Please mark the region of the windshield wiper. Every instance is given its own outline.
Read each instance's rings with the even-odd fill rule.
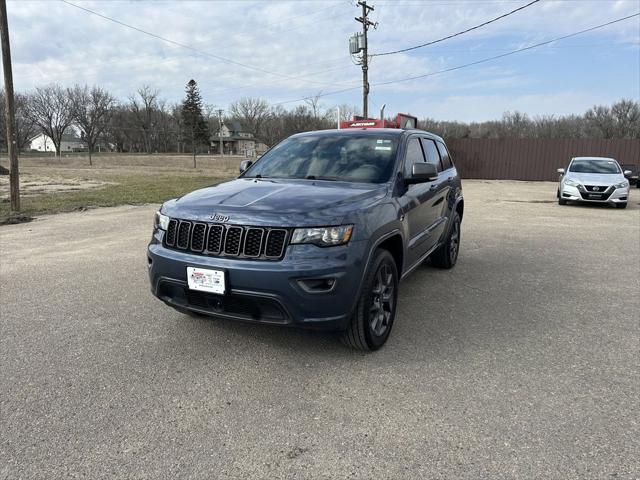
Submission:
[[[337,181],[340,179],[333,177],[317,176],[313,175],[309,175],[305,177],[305,179],[314,180],[333,181]]]

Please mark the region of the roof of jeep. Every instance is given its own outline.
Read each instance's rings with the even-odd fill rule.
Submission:
[[[417,129],[382,128],[347,128],[343,129],[333,129],[304,132],[293,135],[290,137],[315,136],[331,136],[354,135],[359,135],[374,136],[383,134],[388,135],[400,136],[405,134],[414,133],[422,134],[445,142],[442,138],[432,133],[423,130]]]

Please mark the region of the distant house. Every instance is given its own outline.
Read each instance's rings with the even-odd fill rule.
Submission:
[[[251,156],[255,156],[256,152],[256,144],[265,145],[257,142],[252,132],[247,129],[237,121],[233,121],[228,124],[224,123],[221,130],[215,131],[211,137],[211,151],[220,153],[220,135],[222,138],[224,152],[226,154]]]
[[[81,138],[71,132],[70,134],[63,134],[61,141],[60,149],[61,153],[68,152],[82,151],[87,149],[87,144]],[[51,152],[55,153],[55,147],[52,139],[44,134],[40,134],[32,139],[30,142],[30,150],[41,152]]]
[[[256,153],[257,155],[261,155],[265,153],[269,148],[268,145],[262,142],[256,141],[255,148]]]

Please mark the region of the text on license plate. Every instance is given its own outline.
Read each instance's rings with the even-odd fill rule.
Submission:
[[[193,267],[187,267],[187,273],[188,287],[193,290],[202,291],[219,294],[224,294],[226,289],[224,271],[219,270],[205,269]]]

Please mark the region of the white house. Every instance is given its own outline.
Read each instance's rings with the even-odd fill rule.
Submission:
[[[237,121],[232,121],[229,125],[223,124],[221,129],[213,133],[211,137],[211,143],[212,151],[219,152],[220,138],[220,132],[222,137],[224,152],[229,154],[255,156],[256,146],[256,140],[252,132],[247,129]]]
[[[80,150],[87,150],[87,144],[81,139],[74,134],[63,134],[60,147],[61,153],[68,152],[72,152]],[[40,134],[32,139],[30,143],[30,150],[41,152],[55,152],[55,147],[52,139],[44,134]]]

